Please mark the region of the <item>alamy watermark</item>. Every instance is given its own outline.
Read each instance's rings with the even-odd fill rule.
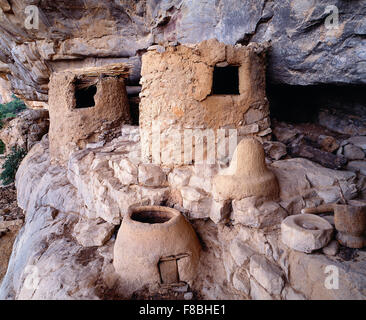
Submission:
[[[333,5],[328,5],[325,9],[325,13],[328,14],[328,15],[325,20],[325,28],[329,30],[339,29],[339,11],[337,6]]]
[[[324,273],[327,274],[324,283],[325,288],[329,290],[338,290],[339,288],[339,270],[337,266],[333,265],[327,265],[325,268]]]
[[[30,6],[25,7],[25,11],[26,17],[24,24],[25,28],[28,30],[33,30],[31,29],[38,30],[39,28],[39,10],[37,6],[33,5],[28,5]]]
[[[164,129],[159,121],[153,121],[151,127],[143,128],[141,134],[142,144],[146,147],[145,154],[149,156],[143,160],[158,164],[188,165],[194,162],[196,164],[216,164],[219,159],[231,159],[237,146],[239,137],[237,129],[215,129],[193,128],[174,128]]]
[[[24,23],[24,27],[28,30],[38,30],[39,28],[39,16],[40,16],[38,7],[34,5],[29,5],[24,8],[25,18]],[[5,13],[4,12],[2,8],[0,8],[0,21],[6,19]]]

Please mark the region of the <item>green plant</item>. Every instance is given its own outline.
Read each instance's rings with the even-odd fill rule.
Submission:
[[[5,145],[1,139],[0,141],[0,154],[3,154],[5,151]]]
[[[4,104],[0,104],[0,128],[2,127],[2,123],[1,120],[3,119],[16,117],[17,114],[23,110],[27,108],[23,101],[13,95],[14,100],[8,103]]]
[[[3,171],[0,175],[0,180],[2,180],[4,185],[7,185],[13,182],[14,182],[16,173],[19,166],[23,158],[24,158],[26,154],[26,150],[23,149],[23,148],[13,147],[10,153],[6,158],[4,163],[2,167]]]

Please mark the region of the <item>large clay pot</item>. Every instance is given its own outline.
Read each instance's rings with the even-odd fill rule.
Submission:
[[[192,227],[180,212],[172,208],[156,206],[144,206],[140,207],[131,207],[128,213],[124,218],[118,233],[114,249],[114,260],[113,265],[128,289],[134,291],[147,284],[159,283],[165,285],[175,285],[183,282],[190,283],[195,277],[199,261],[200,249],[200,243]]]

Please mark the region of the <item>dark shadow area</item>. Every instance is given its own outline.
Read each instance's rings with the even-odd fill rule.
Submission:
[[[349,86],[327,85],[305,86],[277,85],[268,85],[267,90],[267,94],[270,104],[271,117],[277,120],[292,123],[317,122],[319,113],[323,109],[332,110],[333,113],[337,113],[341,116],[344,114],[348,116],[354,117],[355,121],[366,119],[366,86]]]
[[[0,154],[1,154],[5,153],[5,149],[6,149],[5,145],[1,139],[0,141]]]
[[[132,121],[132,125],[138,126],[139,124],[139,109],[140,99],[139,95],[141,91],[141,86],[128,86],[126,87],[130,108],[130,113]]]
[[[137,96],[129,96],[130,112],[131,117],[132,121],[132,125],[138,126],[139,124],[139,110],[140,98]]]
[[[213,81],[212,94],[217,95],[223,94],[234,95],[239,95],[239,67],[235,66],[219,67],[215,66],[213,76]]]
[[[131,215],[131,219],[138,222],[151,224],[164,223],[170,220],[172,217],[168,212],[158,211],[142,211],[140,212],[136,212]]]
[[[75,94],[76,104],[75,109],[95,107],[95,102],[94,97],[97,91],[97,89],[96,85],[94,85],[84,88],[79,88],[75,87]]]

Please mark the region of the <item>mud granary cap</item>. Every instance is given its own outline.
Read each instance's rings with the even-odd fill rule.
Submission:
[[[265,162],[265,154],[262,144],[255,138],[245,138],[238,144],[229,167],[221,171],[214,179],[214,190],[215,198],[227,200],[228,199],[233,199],[240,200],[250,196],[264,197],[270,199],[277,199],[279,192],[279,185],[276,177],[273,172],[268,169]]]

